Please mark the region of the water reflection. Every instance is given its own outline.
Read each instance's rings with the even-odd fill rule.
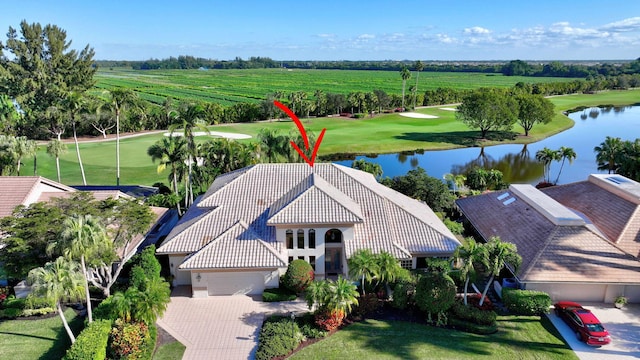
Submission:
[[[464,164],[458,165],[453,165],[451,173],[456,174],[466,174],[474,168],[479,167],[487,169],[495,169],[500,170],[503,174],[505,181],[509,183],[527,183],[535,181],[543,176],[543,165],[537,161],[530,154],[526,143],[520,152],[516,153],[508,153],[496,159],[491,156],[486,154],[484,147],[480,148],[480,152],[478,157]]]

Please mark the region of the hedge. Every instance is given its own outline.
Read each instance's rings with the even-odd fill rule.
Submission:
[[[263,302],[273,302],[288,301],[292,301],[296,299],[297,295],[289,289],[283,287],[281,288],[264,289],[262,296]]]
[[[102,360],[106,358],[107,345],[111,328],[111,321],[107,320],[96,320],[90,324],[80,333],[75,342],[67,351],[64,360]]]
[[[458,319],[474,323],[474,324],[491,326],[496,324],[496,320],[497,316],[495,312],[491,310],[481,310],[473,306],[467,306],[460,302],[456,302],[451,308],[450,310],[453,316]]]
[[[454,317],[449,317],[449,324],[456,329],[472,333],[483,335],[492,334],[497,332],[497,324],[491,325],[481,325],[471,322],[459,319]]]
[[[309,263],[304,260],[297,259],[292,261],[289,265],[285,274],[282,279],[285,287],[297,293],[303,292],[306,288],[314,279],[314,273],[313,269]]]
[[[550,296],[546,293],[541,291],[527,290],[523,290],[508,288],[503,288],[502,293],[503,302],[509,311],[515,314],[528,316],[545,314],[549,312],[552,302]]]
[[[282,357],[287,355],[295,349],[304,338],[299,328],[298,324],[285,317],[273,317],[266,320],[263,325],[259,338],[258,348],[255,357],[256,360],[270,360],[276,357]]]

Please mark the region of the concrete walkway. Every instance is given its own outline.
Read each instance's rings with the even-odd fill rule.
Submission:
[[[186,346],[183,360],[208,359],[253,359],[257,346],[259,332],[265,315],[277,313],[287,314],[291,312],[302,313],[308,311],[306,303],[300,300],[291,302],[265,303],[261,301],[261,296],[214,296],[206,298],[190,298],[190,287],[177,287],[172,293],[171,301],[163,317],[156,323],[179,341]]]
[[[581,360],[611,360],[640,359],[640,304],[629,304],[623,309],[616,309],[613,304],[591,303],[581,303],[584,307],[592,311],[610,333],[612,341],[609,345],[598,347],[594,347],[587,345],[583,342],[577,340],[576,336],[573,331],[561,318],[557,317],[552,309],[548,317],[564,338],[565,340]]]

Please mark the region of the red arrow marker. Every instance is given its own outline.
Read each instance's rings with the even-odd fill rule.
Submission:
[[[288,115],[295,123],[297,127],[303,138],[306,150],[309,150],[309,141],[304,127],[298,118],[288,107],[276,100],[274,100],[274,104]],[[312,153],[311,160],[306,155],[298,146],[294,141],[290,142],[294,149],[296,150],[309,166],[313,167],[317,153],[327,128],[323,128],[314,146]]]

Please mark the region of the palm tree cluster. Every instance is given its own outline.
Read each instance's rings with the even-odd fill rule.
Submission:
[[[557,161],[561,162],[561,165],[554,183],[552,184],[557,184],[558,182],[565,163],[567,159],[570,164],[576,159],[577,155],[573,149],[569,147],[562,146],[557,150],[552,150],[546,147],[542,149],[537,151],[535,155],[536,160],[543,163],[544,169],[544,181],[549,184],[551,184],[551,178],[550,169],[552,161]]]
[[[384,285],[389,295],[389,283],[393,282],[400,276],[402,269],[398,260],[392,255],[387,252],[382,252],[375,255],[370,249],[362,249],[353,253],[348,260],[349,275],[354,278],[360,280],[362,294],[366,296],[366,291],[367,285],[371,285],[375,279],[376,285]]]
[[[461,276],[465,280],[464,291],[464,304],[467,305],[467,295],[469,282],[474,280],[477,273],[477,266],[482,265],[490,276],[482,293],[480,305],[484,303],[487,293],[493,282],[494,277],[499,275],[500,271],[508,264],[515,273],[523,260],[517,252],[517,248],[515,244],[501,241],[500,237],[492,237],[487,243],[481,244],[477,243],[473,238],[467,238],[464,243],[455,250],[453,259]]]
[[[316,322],[327,330],[332,330],[340,326],[346,316],[351,310],[354,305],[358,305],[358,293],[355,285],[340,275],[336,281],[331,280],[313,281],[306,289],[306,298],[309,309],[316,307],[315,316],[316,314]]]
[[[615,138],[607,136],[603,142],[598,146],[594,147],[594,151],[596,154],[596,159],[598,166],[598,170],[606,170],[610,173],[617,173],[640,182],[640,139],[623,141],[618,137]]]
[[[26,139],[28,138],[21,136],[17,137],[9,135],[0,135],[0,175],[4,176],[11,175],[20,175],[22,160],[27,157],[31,157],[36,155],[37,146],[35,141]]]

